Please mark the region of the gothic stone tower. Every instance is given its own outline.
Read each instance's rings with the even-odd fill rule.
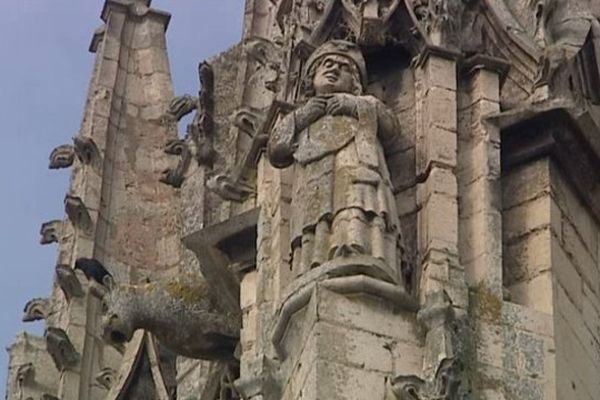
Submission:
[[[143,1],[107,0],[91,49],[97,57],[81,132],[72,145],[59,146],[52,154],[52,167],[73,166],[72,186],[65,200],[66,219],[42,225],[43,242],[60,243],[55,289],[50,298],[33,300],[26,308],[26,318],[46,318],[48,327],[44,339],[23,334],[11,348],[8,399],[110,399],[311,400],[600,399],[600,6],[585,0],[471,0],[246,0],[243,38],[239,44],[199,65],[199,95],[172,96],[164,36],[169,17]],[[114,279],[97,282],[72,269],[79,257],[96,258],[110,269]],[[184,139],[177,139],[177,121],[194,111]]]

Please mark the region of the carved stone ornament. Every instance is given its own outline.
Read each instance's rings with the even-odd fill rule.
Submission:
[[[20,365],[17,370],[16,376],[16,380],[19,386],[27,385],[26,384],[34,381],[35,374],[35,366],[31,363],[25,363],[27,364]]]
[[[89,212],[82,199],[79,197],[68,195],[64,199],[65,211],[73,225],[78,228],[86,232],[89,232],[93,226],[92,219]]]
[[[416,376],[408,376],[398,377],[392,380],[391,385],[391,389],[397,400],[460,400],[467,399],[467,395],[461,391],[462,377],[463,368],[460,362],[454,359],[444,359],[440,364],[432,380],[425,381]]]
[[[105,389],[110,390],[117,378],[117,371],[111,368],[107,367],[101,370],[95,377],[95,383],[94,385]]]
[[[74,149],[73,145],[61,145],[54,149],[51,154],[49,158],[49,169],[55,169],[68,168],[73,164],[75,156]]]
[[[29,301],[26,305],[24,309],[24,314],[22,318],[22,322],[31,322],[46,319],[50,311],[50,300],[46,298],[37,298]]]
[[[201,87],[199,98],[199,103],[196,114],[191,125],[188,129],[189,135],[195,144],[196,150],[196,157],[199,164],[211,167],[215,159],[214,140],[215,129],[214,124],[214,72],[212,66],[207,62],[200,62],[198,70]]]
[[[456,44],[458,38],[459,24],[459,2],[451,0],[413,0],[413,11],[423,30],[429,38],[432,44],[440,46],[443,45]]]
[[[58,243],[62,234],[63,222],[62,220],[54,220],[42,224],[40,231],[41,238],[39,243],[43,245],[54,243]]]
[[[164,170],[160,179],[161,182],[177,188],[181,187],[191,162],[192,157],[192,153],[186,141],[181,139],[172,139],[166,145],[164,150],[165,154],[181,156],[178,165],[174,168],[169,168]]]
[[[255,193],[254,188],[249,185],[239,181],[227,174],[215,174],[208,179],[206,185],[209,189],[225,200],[237,202],[243,202],[251,195]]]
[[[239,130],[252,138],[250,148],[243,156],[241,162],[235,166],[231,173],[216,173],[209,177],[207,184],[208,188],[225,200],[237,202],[243,202],[256,193],[254,185],[255,179],[255,173],[258,161],[268,141],[268,133],[279,115],[290,113],[294,108],[291,104],[275,100],[266,111],[261,111],[244,107],[232,115],[232,122]]]
[[[43,394],[41,398],[41,400],[60,400],[59,398],[53,395],[47,394]]]
[[[184,95],[175,97],[171,101],[164,116],[163,115],[163,120],[169,122],[179,122],[182,118],[198,108],[198,98],[188,94]]]
[[[252,137],[256,136],[259,132],[264,122],[264,116],[262,116],[258,110],[254,110],[248,107],[244,107],[233,114],[231,119],[234,126],[235,126],[241,131]]]
[[[58,284],[68,299],[75,297],[82,297],[84,293],[82,286],[73,269],[66,265],[56,265],[56,280]]]
[[[88,137],[77,136],[73,138],[74,146],[74,150],[75,154],[82,163],[87,164],[91,164],[95,160],[100,160],[100,152],[97,146],[93,140]]]
[[[80,356],[74,347],[65,331],[61,329],[52,327],[48,327],[45,333],[45,337],[47,350],[51,356],[57,368],[61,371],[75,367],[79,363]]]
[[[281,85],[282,66],[283,56],[282,46],[267,39],[257,37],[246,40],[243,47],[247,57],[255,63],[255,68],[253,76],[250,80],[256,79],[261,80],[266,89],[274,93],[279,92]]]

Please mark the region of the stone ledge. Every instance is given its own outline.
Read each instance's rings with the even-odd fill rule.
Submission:
[[[256,261],[256,230],[260,208],[256,208],[235,216],[223,222],[202,229],[187,236],[182,239],[183,244],[190,250],[194,252],[198,258],[201,270],[209,285],[222,294],[228,307],[233,311],[239,312],[239,280],[234,273],[234,269],[246,271],[255,265],[249,265]]]
[[[561,100],[552,101],[529,105],[488,117],[487,121],[501,128],[502,169],[504,173],[515,167],[541,158],[550,157],[560,167],[574,187],[579,196],[587,206],[596,219],[600,221],[600,166],[600,125],[596,116],[589,110],[576,107],[572,102]]]
[[[272,330],[271,340],[281,360],[287,358],[280,344],[286,333],[289,324],[294,314],[307,306],[316,290],[322,288],[340,294],[349,296],[359,294],[371,295],[387,301],[399,308],[411,312],[415,312],[419,309],[417,300],[398,285],[381,279],[381,277],[374,277],[363,274],[369,269],[357,270],[357,262],[350,262],[345,265],[336,262],[329,266],[326,264],[314,270],[317,274],[309,279],[300,279],[287,290],[276,317]],[[381,275],[381,272],[375,274]]]

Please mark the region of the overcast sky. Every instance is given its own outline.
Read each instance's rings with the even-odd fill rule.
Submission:
[[[57,255],[57,245],[39,246],[39,228],[43,222],[64,217],[63,200],[68,187],[70,170],[48,170],[48,156],[55,146],[69,143],[79,128],[94,55],[87,51],[93,32],[102,23],[99,17],[103,0],[3,0],[0,16],[0,127],[2,138],[0,146],[0,226],[0,250],[2,278],[0,282],[0,346],[9,347],[19,331],[26,330],[39,334],[43,332],[44,324],[39,322],[26,324],[21,323],[22,309],[29,299],[49,296]],[[173,16],[167,34],[168,46],[176,94],[197,92],[197,63],[240,41],[244,0],[153,0],[153,7],[170,12]],[[0,397],[4,396],[8,360],[6,352],[0,349]]]

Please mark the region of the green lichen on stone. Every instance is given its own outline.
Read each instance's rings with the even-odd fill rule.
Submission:
[[[502,298],[492,293],[489,289],[484,287],[480,284],[472,290],[471,295],[473,305],[477,313],[480,317],[501,323],[502,313],[503,302]]]
[[[186,275],[171,281],[166,284],[166,290],[169,295],[177,299],[181,299],[184,303],[189,304],[199,303],[206,299],[208,294],[207,287],[205,283]],[[191,279],[184,279],[189,278]]]

